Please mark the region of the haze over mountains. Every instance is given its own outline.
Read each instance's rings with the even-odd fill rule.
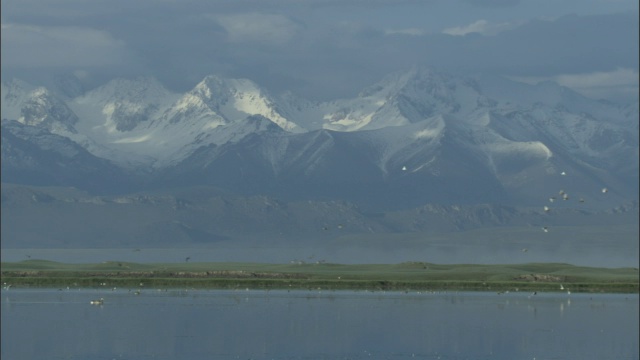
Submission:
[[[139,206],[192,211],[185,221],[158,214],[134,222],[128,244],[171,235],[199,242],[231,237],[245,227],[255,234],[321,234],[322,224],[349,226],[357,232],[449,231],[485,226],[512,225],[532,226],[561,220],[544,220],[543,204],[562,210],[569,220],[593,222],[595,214],[637,211],[638,189],[638,102],[626,106],[589,99],[552,82],[528,85],[497,77],[452,75],[425,68],[417,68],[389,75],[354,98],[322,102],[307,101],[291,93],[271,94],[249,79],[226,79],[209,75],[185,94],[172,93],[152,78],[118,79],[86,92],[71,77],[61,78],[51,88],[37,87],[18,80],[2,83],[2,162],[3,206],[45,209],[54,205],[72,212],[70,204],[102,204],[101,211],[126,198]],[[437,216],[421,229],[416,211]],[[17,231],[13,238],[27,239],[26,233]],[[24,188],[16,185],[34,185],[48,188]],[[207,220],[218,224],[206,226]]]
[[[388,76],[356,97],[319,104],[294,97],[293,93],[275,97],[247,79],[221,79],[210,75],[185,94],[172,94],[152,78],[118,79],[83,94],[68,78],[55,89],[37,88],[16,80],[2,85],[3,171],[5,182],[69,186],[105,192],[126,192],[143,188],[199,185],[218,186],[241,193],[363,201],[380,196],[379,205],[409,206],[430,203],[506,203],[514,205],[531,204],[562,185],[561,172],[569,173],[576,196],[590,196],[603,187],[610,187],[617,202],[638,198],[638,103],[626,107],[589,100],[568,89],[549,83],[531,86],[500,79],[457,77],[427,69],[417,69]]]

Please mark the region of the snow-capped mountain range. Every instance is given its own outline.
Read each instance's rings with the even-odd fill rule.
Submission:
[[[274,96],[250,80],[207,76],[190,91],[180,94],[168,90],[153,78],[117,79],[85,93],[67,79],[57,88],[36,87],[18,80],[2,83],[2,160],[3,182],[74,186],[99,191],[131,191],[142,188],[200,185],[215,186],[242,193],[267,193],[285,197],[342,198],[369,205],[412,206],[428,203],[501,202],[515,204],[533,204],[561,190],[592,200],[591,204],[612,204],[638,199],[638,103],[623,106],[592,100],[554,83],[528,85],[501,78],[483,76],[471,77],[456,76],[422,68],[415,68],[409,71],[391,74],[353,98],[324,102],[307,101],[290,93]],[[612,190],[606,200],[597,194],[604,186]]]

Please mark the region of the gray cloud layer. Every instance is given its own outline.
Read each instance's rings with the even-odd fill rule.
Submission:
[[[175,90],[187,90],[209,73],[250,78],[275,91],[291,90],[307,96],[325,99],[352,94],[389,72],[415,65],[426,65],[452,71],[486,72],[519,77],[557,78],[561,76],[589,76],[596,73],[620,77],[620,73],[638,73],[638,11],[602,12],[602,1],[575,2],[575,8],[584,11],[579,15],[565,15],[562,7],[546,3],[549,9],[524,17],[523,13],[532,7],[532,1],[489,0],[481,1],[382,1],[247,1],[92,1],[66,0],[52,1],[26,0],[19,3],[2,2],[2,75],[42,76],[54,72],[83,70],[97,83],[114,76],[153,75]],[[637,8],[637,3],[623,1],[629,9]],[[637,76],[625,86],[637,86]]]

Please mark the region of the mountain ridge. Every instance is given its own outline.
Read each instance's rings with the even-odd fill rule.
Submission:
[[[390,74],[352,98],[319,103],[297,98],[292,94],[274,96],[250,80],[207,76],[186,94],[171,93],[154,79],[113,80],[104,86],[71,98],[57,97],[53,92],[17,81],[2,84],[2,127],[9,134],[22,131],[14,122],[39,129],[68,140],[85,150],[97,166],[78,164],[112,177],[119,186],[110,191],[133,191],[146,186],[157,189],[188,184],[228,187],[241,194],[264,193],[288,199],[343,199],[372,207],[404,208],[429,203],[499,203],[531,206],[569,185],[573,196],[590,199],[592,206],[603,208],[638,199],[638,135],[628,131],[637,127],[637,106],[620,107],[591,100],[556,84],[527,85],[504,79],[459,76],[416,67],[408,71]],[[44,144],[16,143],[16,136],[3,136],[3,173],[18,173],[26,167],[4,150],[22,148],[25,154]],[[50,185],[89,187],[79,176]],[[610,187],[609,200],[596,195],[602,187]],[[9,174],[7,181],[21,181]]]

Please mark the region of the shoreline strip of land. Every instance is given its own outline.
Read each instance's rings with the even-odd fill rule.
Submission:
[[[27,260],[18,262],[4,262],[0,263],[2,283],[6,286],[37,288],[99,288],[103,287],[134,288],[263,289],[300,289],[394,291],[492,291],[496,292],[521,291],[590,293],[636,293],[640,292],[638,269],[629,267],[619,268],[604,268],[577,266],[560,263],[501,264],[491,265],[465,264],[437,264],[421,262],[408,262],[397,264],[347,264],[313,263],[270,264],[256,263],[137,263],[110,261],[94,264],[72,264],[41,260]]]

